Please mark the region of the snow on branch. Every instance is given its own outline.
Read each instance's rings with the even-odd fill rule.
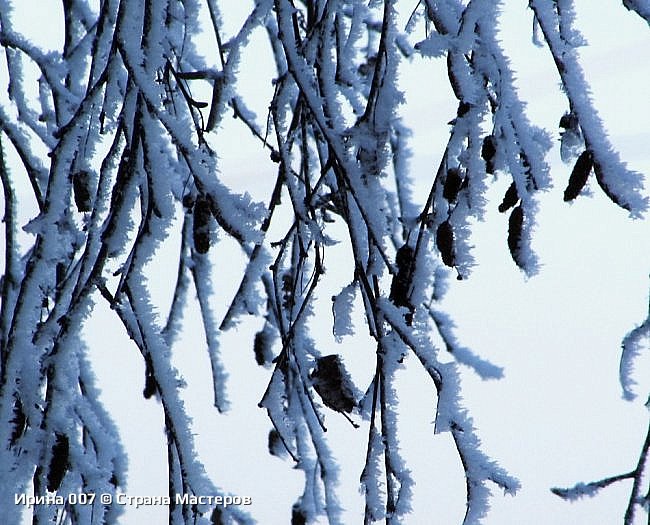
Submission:
[[[562,3],[552,2],[548,0],[531,0],[530,5],[539,24],[555,63],[568,99],[571,113],[578,121],[584,140],[585,150],[590,152],[593,158],[593,167],[597,182],[603,191],[614,203],[627,210],[631,216],[637,218],[642,217],[650,202],[650,198],[642,194],[643,176],[627,168],[609,142],[606,131],[590,96],[590,90],[577,58],[575,39],[566,36],[567,32],[573,35],[572,22],[572,8]]]
[[[263,318],[264,325],[254,338],[254,357],[269,379],[259,404],[270,418],[269,452],[287,456],[304,475],[304,490],[291,509],[293,523],[313,521],[344,522],[337,485],[341,467],[326,434],[332,418],[341,418],[357,436],[367,429],[365,465],[361,473],[365,522],[407,523],[416,482],[401,452],[399,379],[403,361],[413,354],[436,388],[435,431],[453,439],[467,484],[465,524],[478,523],[487,515],[491,484],[513,495],[520,484],[484,453],[468,409],[461,404],[460,363],[486,379],[501,378],[503,370],[464,346],[455,332],[453,320],[435,305],[446,288],[446,267],[465,280],[476,263],[470,240],[473,222],[486,218],[488,184],[503,173],[510,183],[498,210],[509,215],[502,245],[522,271],[532,276],[540,267],[530,247],[538,206],[538,192],[551,186],[546,156],[551,144],[548,134],[531,123],[516,89],[508,55],[497,37],[500,3],[486,0],[427,0],[409,6],[396,0],[367,1],[256,0],[229,37],[224,30],[225,3],[214,0],[63,2],[60,48],[45,52],[15,26],[11,3],[0,0],[0,43],[6,94],[0,100],[0,176],[4,198],[4,267],[0,290],[0,489],[4,495],[33,488],[34,493],[115,492],[126,485],[127,463],[118,432],[101,404],[82,330],[97,301],[105,301],[144,362],[143,396],[158,403],[164,419],[170,492],[200,495],[223,492],[206,474],[194,443],[191,415],[183,402],[184,381],[172,364],[173,346],[185,328],[183,316],[190,303],[198,308],[211,374],[213,404],[219,412],[228,410],[227,368],[221,357],[221,331],[234,327],[244,314]],[[562,159],[577,157],[564,198],[575,200],[592,171],[606,196],[638,218],[648,206],[640,175],[628,170],[612,148],[595,109],[574,48],[582,43],[569,1],[530,0],[536,22],[555,61],[570,106],[562,124]],[[411,132],[399,117],[401,68],[415,53],[428,60],[443,57],[457,109],[427,193],[418,196],[413,188],[417,175],[409,164]],[[269,154],[274,180],[264,203],[231,189],[219,173],[224,117],[230,111],[239,129]],[[236,82],[259,33],[266,35],[275,71],[266,122],[261,124]],[[343,354],[325,351],[329,343],[313,336],[323,301],[333,313],[332,340],[366,336],[368,385],[355,385]],[[218,290],[211,285],[215,250],[223,250],[231,238],[246,260],[220,322],[216,322]],[[237,509],[184,504],[168,508],[170,523],[249,523],[252,518]],[[568,499],[592,493],[620,479],[635,479],[626,520],[648,502],[638,486],[647,469],[647,439],[634,472],[555,492]],[[647,321],[624,338],[620,374],[625,398],[633,397],[632,364],[649,332]],[[121,508],[112,505],[65,513],[70,524],[118,523]],[[162,282],[153,268],[170,239],[178,239],[169,280]],[[64,511],[55,504],[33,508],[33,523],[51,522]],[[154,279],[171,293],[168,311],[153,303]],[[328,273],[328,258],[337,245],[348,254],[337,263],[344,271]],[[624,0],[625,7],[648,19],[647,1]],[[440,336],[449,355],[442,359],[431,335]],[[9,510],[7,520],[19,522],[18,507]],[[365,326],[352,326],[355,313],[362,313]],[[411,42],[422,25],[426,36],[420,43]]]
[[[632,377],[634,369],[634,363],[638,356],[644,351],[650,350],[650,306],[648,316],[644,322],[632,330],[623,338],[622,345],[622,352],[620,361],[619,372],[620,381],[623,391],[623,397],[628,400],[633,400],[637,397],[633,390],[636,383]]]

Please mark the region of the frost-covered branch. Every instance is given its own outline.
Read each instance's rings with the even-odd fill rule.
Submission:
[[[642,194],[643,177],[638,173],[628,170],[610,144],[602,122],[590,96],[590,91],[582,69],[577,59],[576,47],[582,44],[581,35],[572,26],[574,14],[570,2],[553,2],[549,0],[532,0],[529,4],[535,15],[556,65],[569,103],[569,117],[574,119],[584,139],[584,150],[590,153],[595,177],[603,192],[615,203],[630,212],[632,217],[641,217],[648,207],[650,199]]]
[[[642,508],[647,514],[650,503],[650,491],[643,496],[642,489],[650,474],[650,423],[635,469],[629,472],[601,479],[597,481],[586,483],[579,483],[571,488],[551,488],[552,492],[565,500],[572,501],[586,496],[593,497],[602,489],[616,482],[628,479],[632,480],[632,487],[624,518],[624,525],[633,525],[636,511]],[[623,397],[629,401],[636,399],[633,389],[635,384],[631,377],[635,360],[643,349],[647,351],[650,347],[650,307],[649,316],[642,324],[631,331],[625,336],[622,342],[623,350],[620,361],[620,380],[623,390]],[[645,406],[650,409],[650,396]]]
[[[626,473],[605,478],[597,481],[586,483],[579,483],[570,488],[552,488],[551,491],[558,496],[566,500],[573,501],[586,496],[593,497],[602,489],[617,482],[630,479],[633,483],[628,502],[624,516],[624,525],[633,525],[637,510],[642,510],[647,513],[648,506],[650,502],[648,493],[644,494],[642,492],[643,483],[647,478],[650,466],[650,424],[639,456],[638,463],[634,470]]]
[[[191,418],[181,396],[184,383],[171,360],[187,304],[197,305],[211,367],[213,402],[218,412],[228,410],[227,371],[220,355],[220,335],[247,314],[265,318],[253,344],[256,362],[268,370],[268,383],[259,404],[270,418],[269,452],[288,456],[305,477],[304,490],[292,509],[292,522],[305,523],[324,515],[331,524],[344,522],[336,493],[340,466],[326,436],[330,417],[345,417],[351,433],[368,424],[366,462],[360,477],[365,497],[364,522],[407,523],[414,483],[400,451],[399,378],[404,360],[414,355],[436,390],[435,431],[453,439],[466,481],[466,524],[480,523],[489,506],[490,484],[513,494],[520,485],[483,452],[469,412],[461,404],[459,363],[485,379],[500,377],[503,370],[466,348],[455,334],[453,320],[440,309],[448,267],[467,279],[475,262],[469,240],[473,222],[485,218],[486,190],[497,175],[511,182],[498,211],[510,214],[502,245],[526,274],[539,269],[530,244],[540,192],[551,186],[546,156],[552,141],[528,119],[505,51],[497,36],[500,3],[486,0],[427,0],[415,4],[393,0],[256,0],[230,36],[223,27],[226,2],[103,0],[96,5],[80,0],[62,1],[60,49],[45,52],[14,27],[11,3],[0,0],[0,35],[7,94],[0,99],[0,179],[3,187],[5,258],[0,294],[0,493],[114,493],[126,485],[126,460],[116,429],[102,407],[82,333],[97,300],[107,303],[144,362],[143,396],[159,404],[165,423],[169,495],[222,493],[205,472],[194,446]],[[640,175],[626,168],[610,145],[591,98],[574,49],[580,42],[569,1],[532,0],[530,4],[558,70],[570,107],[561,122],[563,159],[576,162],[564,198],[575,199],[592,171],[609,198],[638,218],[647,208]],[[457,109],[424,202],[412,190],[408,131],[397,111],[404,98],[398,83],[402,63],[416,53],[427,59],[444,58]],[[344,274],[332,303],[335,340],[353,334],[352,312],[359,307],[366,323],[369,385],[354,385],[342,355],[328,352],[312,334],[324,281],[340,279],[327,271],[328,256],[338,242],[350,255],[339,262]],[[230,189],[218,173],[225,115],[269,153],[274,181],[264,204]],[[239,89],[239,71],[256,31],[266,35],[275,71],[266,122],[262,125]],[[228,237],[247,259],[221,322],[215,320],[212,255]],[[86,509],[59,508],[56,504],[34,507],[33,523],[47,523],[64,514],[68,523],[117,523],[121,509],[115,505]],[[175,503],[168,508],[170,524],[250,522],[238,509]],[[179,241],[168,286],[172,303],[164,313],[153,303],[153,263],[171,235]],[[630,365],[647,333],[647,322],[626,337],[620,371],[625,395],[631,397]],[[636,480],[629,508],[644,504],[637,483],[647,466],[647,439],[636,471],[587,485],[586,492],[631,476]],[[623,4],[647,19],[646,2],[629,0]],[[454,363],[442,358],[430,335],[438,334]],[[428,32],[424,41],[412,42],[420,25]],[[6,520],[19,522],[19,508],[9,509]],[[19,210],[30,217],[19,225]],[[8,166],[9,151],[19,164]]]

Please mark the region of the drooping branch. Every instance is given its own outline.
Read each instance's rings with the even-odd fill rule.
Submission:
[[[548,135],[528,122],[505,53],[497,37],[498,1],[427,0],[406,7],[411,14],[404,30],[400,28],[402,2],[257,0],[230,39],[223,27],[219,0],[205,0],[215,52],[199,55],[201,2],[102,0],[96,13],[83,0],[63,0],[62,49],[45,53],[13,28],[9,2],[0,0],[0,37],[8,78],[7,98],[0,107],[0,178],[4,189],[5,263],[0,312],[0,485],[4,494],[33,483],[35,493],[114,492],[125,485],[125,459],[115,430],[100,405],[80,332],[97,299],[107,301],[145,363],[144,398],[159,401],[165,423],[169,495],[222,493],[206,475],[194,448],[190,417],[182,403],[180,377],[172,365],[172,349],[193,284],[211,366],[214,406],[226,411],[226,370],[219,353],[219,335],[244,315],[264,316],[264,326],[255,339],[255,358],[269,373],[269,384],[260,402],[273,424],[274,453],[284,447],[305,477],[304,491],[291,512],[297,524],[324,515],[331,524],[343,522],[336,494],[338,466],[325,436],[331,411],[360,427],[359,418],[369,418],[366,463],[361,477],[365,492],[365,523],[406,521],[413,482],[399,451],[400,434],[397,380],[403,360],[412,353],[429,376],[437,395],[435,431],[453,439],[467,483],[465,524],[478,522],[487,512],[490,483],[514,494],[519,484],[483,453],[476,429],[461,404],[458,364],[470,366],[482,378],[500,377],[502,370],[464,347],[455,337],[452,320],[439,309],[445,265],[466,279],[474,263],[469,238],[472,222],[484,217],[487,186],[497,173],[512,179],[498,211],[510,213],[503,246],[528,275],[538,268],[529,246],[537,205],[537,192],[548,187]],[[564,199],[576,199],[592,170],[608,198],[639,217],[647,207],[639,175],[625,168],[608,143],[578,63],[571,3],[539,0],[530,4],[559,72],[570,105],[563,121],[563,158],[578,157]],[[415,52],[424,58],[446,57],[448,79],[459,105],[424,204],[411,189],[407,130],[397,114],[403,98],[398,81],[402,61]],[[323,344],[311,336],[325,278],[330,247],[339,240],[348,249],[343,290],[333,300],[335,339],[352,332],[347,322],[358,298],[365,317],[373,378],[363,401],[339,354],[324,355]],[[227,112],[270,154],[275,180],[265,204],[228,189],[218,172],[223,118]],[[236,84],[243,59],[257,30],[266,32],[277,75],[265,125],[260,125]],[[219,326],[214,318],[211,256],[223,236],[233,239],[247,259],[238,287]],[[168,284],[172,299],[166,321],[160,323],[152,297],[150,264],[170,235],[179,236],[176,272]],[[239,510],[172,504],[169,509],[170,523],[249,521]],[[628,478],[635,480],[626,519],[646,503],[638,483],[647,470],[647,437],[636,470],[586,485],[586,492]],[[648,322],[626,337],[621,373],[625,395],[631,396],[630,366]],[[65,510],[71,523],[116,523],[121,509]],[[17,242],[18,187],[31,188],[27,246]],[[34,523],[51,521],[61,509],[45,506],[34,509]],[[428,334],[437,332],[455,363],[442,358]],[[420,23],[433,30],[422,43],[410,44]],[[8,168],[4,146],[13,148],[22,166]],[[647,19],[644,2],[625,0],[624,5]],[[37,91],[25,78],[26,67],[40,75]],[[196,95],[198,83],[209,87],[207,98]],[[15,508],[6,519],[19,521]]]

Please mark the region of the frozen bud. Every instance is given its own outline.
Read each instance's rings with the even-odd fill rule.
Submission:
[[[492,159],[496,153],[496,141],[493,135],[487,135],[484,139],[482,144],[481,153],[483,159],[488,160]]]
[[[270,429],[268,437],[268,449],[270,454],[277,457],[282,458],[287,455],[287,450],[283,442],[279,432],[275,429]]]
[[[190,210],[193,208],[194,202],[194,196],[190,193],[188,193],[183,196],[182,200],[182,204],[185,209]]]
[[[207,253],[210,247],[210,225],[211,213],[209,201],[204,195],[199,195],[194,205],[193,216],[193,234],[194,246],[197,252],[201,254]]]
[[[60,485],[69,465],[69,441],[67,435],[56,432],[55,437],[55,442],[51,451],[51,457],[48,470],[47,479],[47,490],[50,492],[55,492],[59,489]]]
[[[288,271],[282,275],[282,307],[286,310],[291,310],[295,304],[294,289],[294,282],[291,273]]]
[[[414,261],[415,253],[413,248],[406,243],[397,251],[396,258],[396,264],[398,271],[392,280],[389,299],[398,307],[407,307],[410,311],[406,316],[406,321],[409,326],[411,324],[413,307],[410,303],[409,295],[411,284],[411,276],[414,269]]]
[[[569,113],[565,113],[561,118],[559,122],[559,127],[561,128],[568,129],[571,127],[569,121],[570,115]]]
[[[145,399],[149,399],[155,395],[157,391],[156,381],[152,375],[147,374],[145,377],[145,385],[143,391],[143,395]]]
[[[493,135],[489,135],[484,138],[482,145],[481,152],[481,157],[485,160],[486,164],[486,173],[493,174],[495,169],[494,164],[494,158],[497,149],[496,140]]]
[[[501,203],[498,208],[498,211],[502,213],[506,211],[516,205],[519,199],[516,185],[513,181],[507,190]]]
[[[317,359],[315,367],[310,375],[314,387],[326,406],[333,410],[341,412],[351,412],[356,405],[354,397],[354,389],[352,381],[337,354],[332,354]]]
[[[10,443],[12,447],[23,434],[26,428],[27,421],[20,398],[16,395],[14,399],[13,414],[11,421],[11,425],[13,426]]]
[[[591,151],[585,150],[578,158],[575,164],[569,179],[568,184],[564,192],[564,201],[571,201],[577,197],[585,185],[592,170],[593,164],[593,157]]]
[[[55,267],[55,271],[57,287],[61,285],[63,282],[66,276],[67,270],[67,266],[66,264],[62,262],[58,262]]]
[[[405,277],[401,272],[394,276],[391,285],[390,295],[389,298],[397,307],[411,307],[408,296],[409,295],[410,281],[407,274]]]
[[[145,377],[145,385],[143,391],[143,395],[145,399],[149,399],[156,394],[158,389],[157,384],[151,364],[147,358],[146,362]]]
[[[468,113],[472,106],[470,103],[463,101],[462,100],[459,104],[457,111],[457,117],[462,117]]]
[[[578,127],[578,118],[574,113],[570,112],[566,112],[561,118],[559,122],[559,127],[568,130],[576,130]]]
[[[405,243],[396,253],[396,264],[399,272],[410,272],[413,261],[414,255],[414,251],[412,247]]]
[[[221,505],[216,505],[211,515],[211,519],[210,520],[212,525],[224,525],[224,520]]]
[[[454,235],[452,226],[448,220],[447,220],[440,224],[436,232],[436,245],[441,255],[443,262],[446,266],[453,267],[455,264]]]
[[[291,525],[306,525],[307,521],[307,517],[304,511],[299,503],[295,503],[292,508]]]
[[[515,262],[520,268],[524,267],[521,257],[521,240],[524,218],[523,208],[519,205],[512,210],[509,219],[508,236],[507,240],[509,249],[512,257]]]
[[[271,363],[273,359],[272,350],[272,334],[265,326],[264,329],[256,333],[254,339],[254,352],[256,363],[261,366]]]
[[[370,75],[375,70],[377,57],[376,55],[373,55],[368,58],[367,62],[363,63],[358,66],[358,73],[362,76],[366,76]]]
[[[443,197],[449,202],[454,202],[456,199],[461,188],[463,181],[458,167],[447,169],[446,177],[444,182],[443,191]]]
[[[293,289],[293,279],[290,273],[289,272],[282,274],[282,288],[283,292],[287,293],[291,293]]]
[[[109,482],[110,484],[117,488],[120,484],[119,480],[115,472],[113,472],[110,477]]]
[[[561,160],[565,163],[569,163],[576,157],[577,157],[584,148],[584,140],[579,130],[563,130],[560,134],[560,154]]]
[[[72,181],[74,197],[76,206],[79,212],[89,212],[92,208],[91,183],[91,175],[89,171],[85,170],[78,170],[72,174]]]

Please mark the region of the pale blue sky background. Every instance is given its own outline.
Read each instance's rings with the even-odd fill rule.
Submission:
[[[542,198],[534,245],[542,265],[540,275],[526,280],[512,262],[506,246],[507,218],[495,210],[510,181],[502,176],[490,191],[491,203],[487,223],[476,225],[473,239],[478,264],[469,280],[452,283],[444,306],[457,322],[459,339],[479,355],[505,367],[505,380],[485,383],[463,370],[464,403],[473,416],[486,453],[523,482],[522,491],[514,498],[495,492],[486,524],[532,524],[621,523],[630,487],[627,482],[609,487],[597,497],[569,505],[550,493],[549,486],[567,486],[631,470],[636,461],[647,424],[647,410],[643,405],[650,387],[650,356],[640,359],[636,375],[640,400],[624,403],[617,378],[621,338],[647,315],[650,262],[650,221],[630,221],[626,212],[611,204],[591,179],[592,198],[581,196],[572,206],[562,202],[562,192],[572,167],[561,164],[557,147],[548,156],[555,187]],[[270,374],[253,363],[252,336],[260,321],[248,320],[222,338],[223,357],[230,374],[231,414],[219,415],[209,403],[209,365],[195,309],[189,309],[187,319],[188,329],[174,350],[178,366],[188,384],[184,394],[194,425],[198,449],[213,481],[233,494],[253,497],[250,513],[262,523],[288,523],[292,504],[302,491],[302,474],[266,452],[266,435],[271,423],[257,406]],[[590,45],[580,53],[599,111],[615,145],[632,168],[650,174],[650,104],[647,96],[650,74],[646,63],[650,40],[649,26],[616,2],[577,0],[578,23]],[[162,413],[157,402],[142,400],[143,366],[141,357],[102,302],[85,328],[106,404],[120,428],[130,461],[128,495],[164,495],[167,489]],[[449,435],[433,435],[434,389],[414,358],[408,360],[399,380],[403,451],[417,481],[411,523],[460,524],[464,510],[464,481]],[[448,134],[447,122],[456,114],[442,61],[415,60],[404,65],[401,83],[408,96],[402,115],[413,130],[411,171],[421,194],[429,187]],[[527,102],[530,121],[555,133],[565,106],[549,51],[531,44],[532,15],[524,1],[504,1],[503,42],[517,75],[521,98]],[[254,198],[266,201],[275,175],[266,153],[230,117],[216,137],[224,181],[251,192]],[[343,451],[340,497],[349,523],[360,523],[363,511],[358,479],[363,466],[367,433],[365,426],[356,431],[340,416],[327,412],[328,435],[335,450]],[[214,273],[215,315],[220,319],[239,279],[237,263],[243,259],[228,240],[211,253],[219,270]],[[329,297],[349,279],[338,272],[336,261],[345,255],[345,246],[327,251],[325,264],[329,273],[318,296],[325,298],[315,336],[331,339]],[[362,378],[375,350],[359,320],[359,335],[327,350],[341,352],[356,378]],[[272,85],[257,78],[266,65],[252,49],[245,57],[241,72],[243,94],[268,96]],[[162,523],[166,508],[127,509],[122,524]],[[175,272],[174,258],[167,265],[164,251],[156,263],[163,302],[167,300],[164,286]],[[29,22],[44,25],[39,37],[52,40],[50,21],[29,10]],[[225,21],[237,19],[234,11],[251,2],[222,1]],[[263,117],[268,98],[259,101],[258,116]]]

